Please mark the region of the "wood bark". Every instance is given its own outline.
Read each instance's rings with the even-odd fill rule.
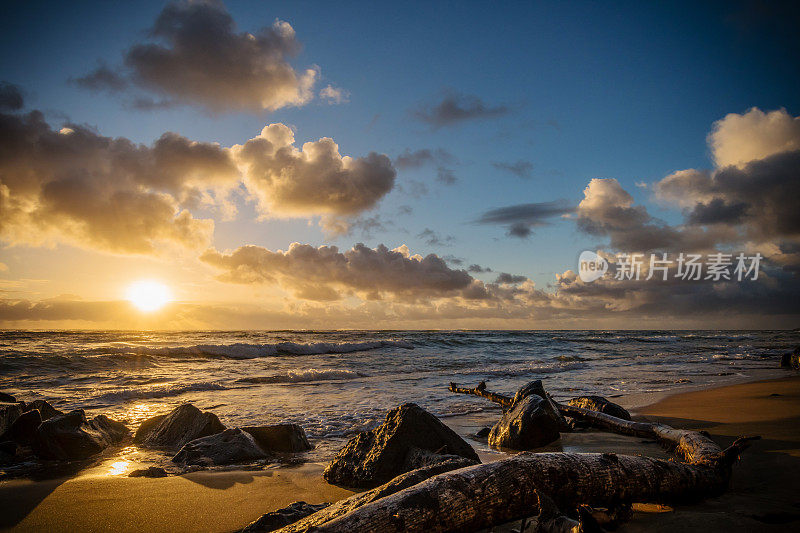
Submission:
[[[702,433],[675,429],[665,425],[622,420],[612,416],[576,407],[557,404],[563,415],[584,420],[607,431],[655,439],[672,449],[683,462],[608,453],[523,453],[498,461],[442,473],[410,485],[401,480],[402,489],[388,494],[371,492],[360,501],[357,494],[340,507],[341,512],[333,514],[324,510],[282,530],[353,533],[359,531],[384,532],[420,531],[425,532],[473,531],[540,513],[539,494],[547,495],[560,510],[575,510],[583,506],[614,508],[636,502],[671,504],[696,501],[721,494],[727,489],[732,466],[741,451],[747,447],[750,438],[741,438],[725,451]],[[451,383],[450,391],[474,394],[504,405],[510,398],[486,391],[484,386],[464,390]],[[568,526],[574,528],[574,523],[555,519],[552,530]]]

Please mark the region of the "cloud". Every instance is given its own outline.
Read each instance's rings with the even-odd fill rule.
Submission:
[[[491,163],[494,168],[498,170],[510,173],[522,179],[528,179],[532,177],[533,164],[531,162],[524,160],[519,160],[513,163],[498,162],[496,161]]]
[[[525,282],[528,278],[523,275],[514,275],[507,273],[503,272],[498,275],[494,283],[501,284],[516,284]]]
[[[22,109],[24,104],[24,99],[21,91],[19,87],[13,84],[6,82],[0,82],[0,111],[16,111]]]
[[[445,94],[441,100],[434,104],[423,105],[413,112],[414,117],[436,129],[461,123],[472,120],[495,118],[506,114],[511,110],[503,105],[489,105],[476,96],[463,94],[452,91]]]
[[[437,181],[445,185],[454,185],[458,180],[453,170],[446,166],[457,162],[456,158],[450,153],[443,149],[429,149],[425,148],[414,151],[407,149],[401,154],[395,158],[394,162],[398,169],[419,169],[429,164],[436,165],[436,177]]]
[[[391,162],[387,156],[373,152],[364,157],[354,158],[340,155],[338,146],[331,138],[323,138],[315,142],[307,142],[299,149],[294,146],[295,139],[292,130],[282,123],[267,125],[258,136],[241,145],[234,145],[231,150],[234,159],[243,173],[246,186],[257,199],[259,210],[265,215],[279,217],[315,216],[350,217],[372,208],[393,188],[396,174]]]
[[[411,254],[406,246],[392,250],[383,245],[373,249],[358,243],[351,249],[341,253],[336,246],[322,246],[318,248],[294,242],[287,251],[273,251],[257,246],[243,246],[229,253],[222,253],[211,249],[201,257],[202,261],[223,271],[220,280],[238,283],[275,283],[291,291],[299,298],[315,300],[338,299],[354,293],[366,301],[392,297],[404,300],[459,295],[469,289],[474,280],[466,271],[450,269],[444,260],[433,254],[423,257]]]
[[[196,219],[184,205],[208,200],[216,203],[215,191],[222,191],[238,182],[238,173],[226,150],[215,144],[195,142],[173,133],[166,133],[150,146],[136,144],[124,138],[104,137],[84,126],[69,124],[58,131],[51,129],[39,111],[20,115],[0,114],[0,206],[3,212],[0,234],[3,240],[12,244],[38,245],[58,241],[119,253],[153,253],[159,245],[170,243],[190,248],[205,247],[209,243],[214,224],[211,219]]]
[[[532,232],[532,228],[550,225],[549,219],[556,217],[562,217],[575,211],[574,207],[562,200],[548,202],[521,204],[498,208],[483,213],[475,222],[482,224],[493,224],[507,226],[507,235],[522,238],[528,237]]]
[[[423,231],[417,234],[417,238],[422,239],[428,246],[451,246],[455,240],[455,237],[451,235],[442,236],[429,228],[425,228]]]
[[[329,84],[320,91],[319,96],[329,104],[339,104],[348,102],[350,94],[346,91],[340,88],[336,88]]]
[[[467,269],[468,272],[473,273],[487,273],[492,272],[492,269],[487,267],[482,267],[481,265],[475,264],[471,264]]]
[[[124,68],[112,69],[102,64],[89,74],[73,81],[80,86],[94,90],[122,91],[134,85],[176,102],[202,106],[212,111],[270,111],[289,106],[301,106],[313,98],[318,73],[316,67],[297,72],[287,60],[301,49],[290,23],[278,20],[270,27],[263,28],[255,33],[237,32],[236,24],[221,2],[213,0],[171,2],[164,7],[149,32],[150,40],[133,46],[124,53]]]
[[[749,162],[762,159],[778,153],[800,150],[800,117],[793,117],[784,109],[766,112],[754,107],[743,114],[730,113],[714,124],[707,140],[716,166],[722,168],[732,165],[742,167]]]

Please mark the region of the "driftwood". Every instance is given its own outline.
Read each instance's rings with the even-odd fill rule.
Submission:
[[[505,409],[510,408],[513,404],[513,398],[498,394],[486,391],[486,386],[485,382],[481,382],[476,388],[459,388],[455,383],[451,382],[449,388],[450,391],[455,393],[470,394],[482,397],[500,405]]]
[[[733,464],[752,438],[741,438],[724,450],[702,433],[675,429],[665,425],[622,420],[606,414],[556,403],[562,414],[613,432],[657,440],[672,450],[681,461],[605,453],[522,453],[499,461],[448,471],[429,477],[430,470],[421,469],[405,474],[374,490],[353,496],[281,530],[285,532],[311,531],[352,533],[357,531],[388,532],[417,531],[421,532],[472,531],[542,513],[537,532],[590,531],[597,526],[591,507],[623,509],[636,502],[670,504],[697,501],[723,493],[727,489]],[[451,383],[451,391],[477,395],[501,404],[514,402],[511,398],[486,391],[485,386],[464,390]],[[564,517],[558,509],[565,511],[574,518]]]

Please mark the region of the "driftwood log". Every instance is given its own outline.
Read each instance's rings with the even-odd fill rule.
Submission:
[[[556,403],[562,415],[586,421],[604,430],[657,440],[673,451],[680,461],[606,453],[523,453],[498,461],[441,473],[414,483],[425,474],[414,471],[370,492],[356,495],[306,518],[281,530],[352,533],[357,531],[386,532],[418,531],[423,532],[472,531],[546,512],[537,531],[580,531],[590,507],[620,508],[637,502],[671,504],[697,501],[723,493],[727,489],[733,464],[753,437],[740,438],[725,450],[701,433],[675,429],[665,425],[622,420],[606,414]],[[486,391],[485,386],[463,390],[451,383],[450,390],[481,396],[502,405],[514,399]],[[562,520],[553,509],[560,509],[579,518],[578,521]],[[385,487],[397,482],[398,491],[387,491]],[[539,502],[548,501],[546,510]]]

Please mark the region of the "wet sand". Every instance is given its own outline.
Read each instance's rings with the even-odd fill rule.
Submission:
[[[345,498],[352,492],[326,484],[321,477],[323,465],[314,463],[256,471],[200,472],[157,479],[130,478],[113,474],[113,464],[103,463],[70,479],[43,481],[16,480],[0,482],[0,528],[18,531],[235,531],[263,514],[298,500],[317,503]],[[747,451],[735,469],[730,491],[721,497],[674,510],[639,507],[633,521],[618,531],[770,531],[786,531],[800,525],[800,497],[797,492],[800,475],[800,378],[794,377],[685,393],[672,396],[637,411],[638,418],[663,421],[677,427],[707,430],[722,446],[731,443],[736,435],[760,434],[764,438]],[[546,450],[588,452],[607,451],[665,456],[655,444],[644,444],[638,439],[591,431],[565,435]],[[443,420],[463,436],[483,427],[490,412]],[[484,462],[506,456],[470,439]],[[626,404],[625,397],[614,400]]]

